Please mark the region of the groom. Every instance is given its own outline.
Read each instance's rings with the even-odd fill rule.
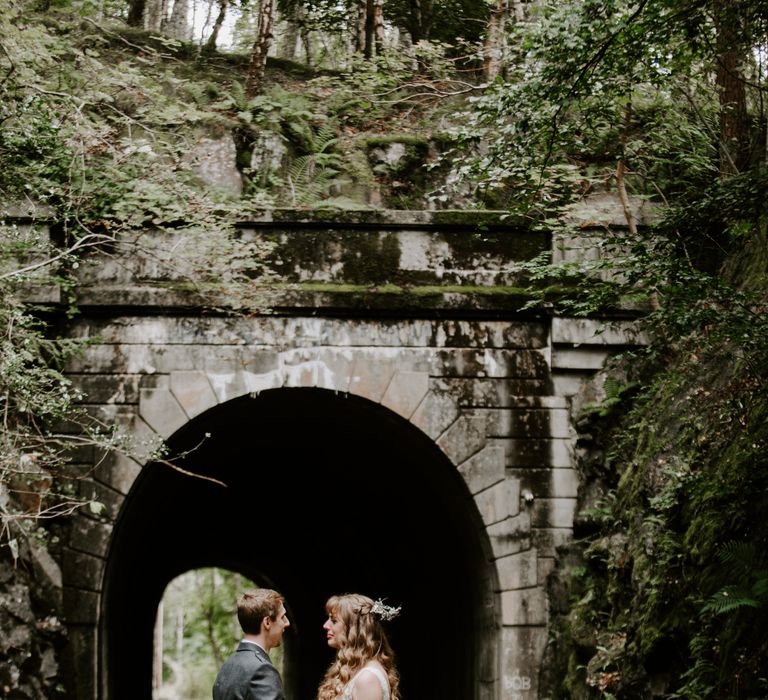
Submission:
[[[284,631],[290,625],[281,594],[269,589],[258,589],[243,592],[237,602],[237,614],[244,636],[237,649],[224,663],[219,671],[213,686],[213,700],[285,700],[280,675],[271,662],[268,654],[271,649],[280,645]]]

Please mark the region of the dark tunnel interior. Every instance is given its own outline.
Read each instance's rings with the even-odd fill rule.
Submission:
[[[190,569],[209,566],[228,568],[283,593],[292,624],[285,636],[284,677],[287,700],[313,700],[321,675],[332,658],[322,629],[325,599],[333,593],[360,592],[402,606],[402,615],[388,624],[401,676],[402,700],[466,700],[475,697],[480,656],[493,655],[494,635],[485,622],[493,585],[488,552],[477,510],[459,474],[433,442],[402,418],[375,403],[337,392],[314,389],[278,389],[224,403],[191,421],[168,442],[182,469],[225,482],[226,486],[185,474],[164,464],[147,465],[135,483],[116,523],[107,565],[102,614],[102,675],[110,700],[151,699],[153,629],[157,607],[168,581]]]

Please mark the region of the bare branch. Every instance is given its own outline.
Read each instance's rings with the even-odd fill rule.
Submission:
[[[52,257],[28,265],[22,268],[5,273],[0,275],[0,281],[20,276],[48,266],[72,254],[77,251],[87,248],[91,248],[108,242],[111,243],[115,241],[111,236],[89,233],[67,249]]]

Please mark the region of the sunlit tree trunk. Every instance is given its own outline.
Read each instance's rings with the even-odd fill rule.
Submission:
[[[622,207],[629,232],[633,239],[637,234],[637,220],[630,202],[626,186],[626,174],[627,170],[626,149],[631,124],[632,110],[632,102],[628,98],[624,112],[624,122],[620,137],[620,149],[621,151],[616,170],[616,176],[617,190]]]
[[[208,604],[205,609],[206,623],[208,639],[217,669],[220,668],[224,660],[221,655],[215,636],[214,628],[215,618],[215,608],[214,604],[217,596],[215,572],[211,569],[208,577],[209,589]]]
[[[205,46],[204,49],[205,52],[211,54],[216,51],[218,36],[221,28],[226,17],[226,13],[229,5],[229,0],[219,0],[219,11]]]
[[[191,28],[188,23],[189,7],[189,0],[175,0],[173,6],[170,19],[167,24],[165,32],[167,36],[184,41],[188,41],[191,37]]]
[[[749,126],[746,103],[746,89],[743,73],[746,49],[743,40],[744,33],[738,5],[728,0],[714,0],[714,10],[717,33],[716,44],[717,56],[716,82],[718,90],[720,110],[720,173],[725,177],[738,173],[749,163]]]
[[[383,0],[373,0],[373,40],[376,54],[379,55],[383,52],[384,38]]]
[[[504,50],[505,29],[508,12],[508,0],[496,0],[496,4],[491,10],[487,28],[483,51],[483,72],[485,80],[490,82],[500,75]]]
[[[525,7],[524,3],[520,0],[511,0],[511,6],[512,14],[514,18],[515,22],[520,23],[526,21],[526,14]]]
[[[156,619],[154,641],[153,688],[158,689],[162,687],[163,683],[163,647],[164,631],[163,627],[164,619],[164,607],[162,599],[159,604]]]
[[[383,49],[384,33],[383,6],[383,0],[366,0],[358,6],[359,10],[358,19],[358,44],[362,45],[362,50],[366,58],[371,58]]]
[[[259,12],[257,34],[253,47],[246,82],[246,98],[251,99],[261,93],[265,72],[268,52],[272,44],[275,9],[275,0],[262,0]]]
[[[165,15],[166,6],[164,0],[146,0],[146,4],[144,14],[144,28],[151,32],[160,32],[162,27],[163,22]]]

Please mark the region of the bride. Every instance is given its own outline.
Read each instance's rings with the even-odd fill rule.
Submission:
[[[328,617],[322,628],[326,630],[327,644],[336,651],[336,657],[327,670],[318,690],[318,700],[399,700],[399,675],[396,669],[393,652],[382,623],[396,617],[400,610],[360,594],[345,594],[330,597],[325,606]]]

